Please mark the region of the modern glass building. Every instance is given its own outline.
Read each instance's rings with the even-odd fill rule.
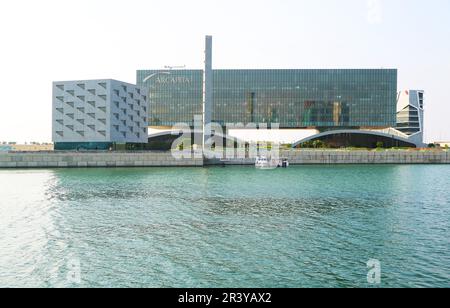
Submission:
[[[306,69],[304,70],[213,70],[213,112],[212,121],[225,125],[229,123],[279,123],[281,128],[317,128],[321,130],[356,128],[387,128],[396,126],[397,86],[397,69]],[[137,86],[149,88],[149,126],[173,126],[176,122],[193,123],[194,115],[202,115],[203,81],[203,70],[143,70],[137,72]]]
[[[83,84],[54,85],[54,107],[53,134],[55,143],[64,144],[92,143],[97,146],[102,141],[108,146],[112,143],[128,144],[135,143],[144,144],[146,149],[152,142],[168,144],[166,136],[175,136],[180,131],[171,129],[180,122],[195,127],[195,135],[202,133],[203,146],[212,137],[217,136],[217,129],[209,129],[211,122],[219,124],[227,129],[224,138],[233,138],[231,131],[238,126],[251,130],[255,125],[266,124],[268,128],[297,129],[303,139],[292,141],[292,145],[302,146],[317,140],[322,141],[333,147],[345,147],[350,146],[373,147],[381,143],[393,146],[423,146],[423,91],[411,91],[412,95],[397,95],[397,69],[212,69],[212,36],[207,36],[205,40],[205,68],[200,70],[173,69],[159,70],[137,70],[136,90],[128,91],[128,86],[124,85],[124,93],[120,93],[120,88],[109,96],[104,93],[107,87],[100,87],[104,82],[96,82],[97,88]],[[145,104],[134,105],[137,97],[145,99]],[[96,94],[99,102],[93,101]],[[147,126],[158,129],[147,130]]]
[[[166,126],[171,127],[177,123],[193,123],[194,115],[202,115],[203,85],[203,70],[178,70],[164,71],[152,70],[150,71],[137,71],[137,80],[138,86],[146,84],[151,87],[148,94],[149,106],[148,114],[149,118],[149,126]]]

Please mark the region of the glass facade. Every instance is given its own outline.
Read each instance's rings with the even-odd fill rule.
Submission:
[[[55,151],[71,151],[76,150],[74,151],[91,150],[104,150],[102,151],[108,150],[113,147],[114,144],[111,142],[55,142],[54,147]]]
[[[397,114],[397,130],[398,130],[408,135],[411,135],[417,133],[421,131],[419,112],[416,108],[412,106],[408,106]]]
[[[396,123],[397,69],[345,69],[343,70],[214,70],[213,75],[214,88],[213,93],[213,121],[224,125],[228,123],[279,123],[281,128],[299,128],[312,127],[321,128],[382,127],[394,127]],[[171,126],[178,122],[193,123],[194,115],[202,115],[203,72],[199,70],[174,70],[170,71],[137,71],[137,85],[149,88],[149,126]]]
[[[148,95],[149,105],[149,126],[172,126],[177,123],[187,123],[193,126],[193,120],[195,115],[202,115],[203,87],[203,70],[177,70],[173,71],[137,71],[137,84],[145,87],[150,90]]]

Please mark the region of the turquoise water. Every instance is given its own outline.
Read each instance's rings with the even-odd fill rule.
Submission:
[[[248,167],[205,168],[106,169],[14,170],[0,170],[0,287],[348,287],[372,287],[367,281],[367,260],[378,259],[381,263],[381,287],[450,287],[450,166],[299,166],[284,170],[263,171]]]

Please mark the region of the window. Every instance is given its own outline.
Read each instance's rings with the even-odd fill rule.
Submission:
[[[419,92],[419,107],[422,109],[424,109],[424,94],[423,92]]]

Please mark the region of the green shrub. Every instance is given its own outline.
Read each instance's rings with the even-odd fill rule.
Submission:
[[[409,150],[412,148],[410,147],[393,147],[390,149],[395,150]]]

